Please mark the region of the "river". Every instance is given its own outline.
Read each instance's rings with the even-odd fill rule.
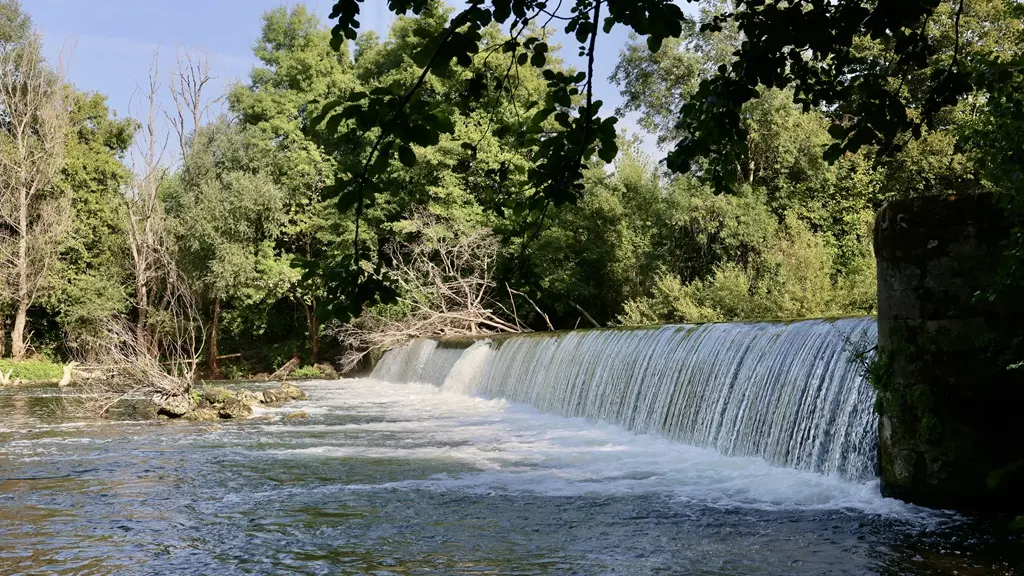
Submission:
[[[880,497],[876,481],[859,482],[771,465],[758,458],[727,457],[710,450],[583,419],[543,414],[527,406],[451,393],[428,384],[397,384],[359,379],[305,383],[310,400],[264,412],[275,420],[223,423],[65,421],[49,413],[54,389],[0,389],[0,574],[112,575],[357,574],[680,574],[711,575],[804,574],[1012,574],[1021,547],[1002,519],[978,520],[915,507]],[[283,414],[300,409],[310,414],[308,420],[284,420]]]

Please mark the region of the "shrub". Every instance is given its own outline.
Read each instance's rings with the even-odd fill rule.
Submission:
[[[290,375],[291,378],[300,379],[309,379],[321,377],[321,373],[319,369],[313,366],[303,366],[293,371]]]
[[[6,359],[0,360],[0,370],[5,374],[11,370],[11,380],[20,379],[24,381],[39,381],[60,380],[63,375],[63,366],[44,359],[35,359],[17,361]]]
[[[869,241],[865,241],[841,275],[836,273],[838,268],[836,252],[821,236],[813,234],[806,224],[792,217],[787,217],[770,246],[745,265],[729,262],[718,265],[710,276],[684,284],[676,274],[660,274],[648,295],[628,300],[617,320],[621,325],[642,325],[662,323],[696,323],[769,319],[794,319],[866,314],[872,313],[876,307],[874,262]]]

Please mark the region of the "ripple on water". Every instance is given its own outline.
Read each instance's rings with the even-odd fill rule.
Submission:
[[[95,574],[425,574],[429,573],[684,574],[1008,574],[1016,553],[1009,535],[994,525],[909,506],[880,496],[877,482],[857,482],[770,466],[756,458],[726,458],[714,452],[579,419],[560,418],[507,402],[442,393],[435,387],[356,380],[308,384],[310,400],[287,407],[308,412],[310,420],[260,423],[146,425],[94,423],[72,427],[22,426],[0,438],[0,573]]]

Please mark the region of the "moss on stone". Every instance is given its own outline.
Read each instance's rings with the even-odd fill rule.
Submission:
[[[221,404],[234,397],[234,394],[230,391],[222,387],[207,387],[201,391],[201,398],[214,405]]]
[[[928,444],[937,444],[941,439],[942,431],[942,427],[938,419],[933,414],[926,414],[921,418],[921,422],[918,433],[918,439],[921,443]]]

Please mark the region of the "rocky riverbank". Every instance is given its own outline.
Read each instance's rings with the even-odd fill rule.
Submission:
[[[165,396],[157,395],[147,399],[123,399],[110,409],[110,418],[120,420],[145,420],[162,418],[195,421],[204,421],[242,419],[252,416],[254,406],[278,407],[289,401],[303,400],[307,397],[304,391],[288,382],[260,391],[243,389],[234,391],[221,387],[213,386],[195,389],[188,395]]]

